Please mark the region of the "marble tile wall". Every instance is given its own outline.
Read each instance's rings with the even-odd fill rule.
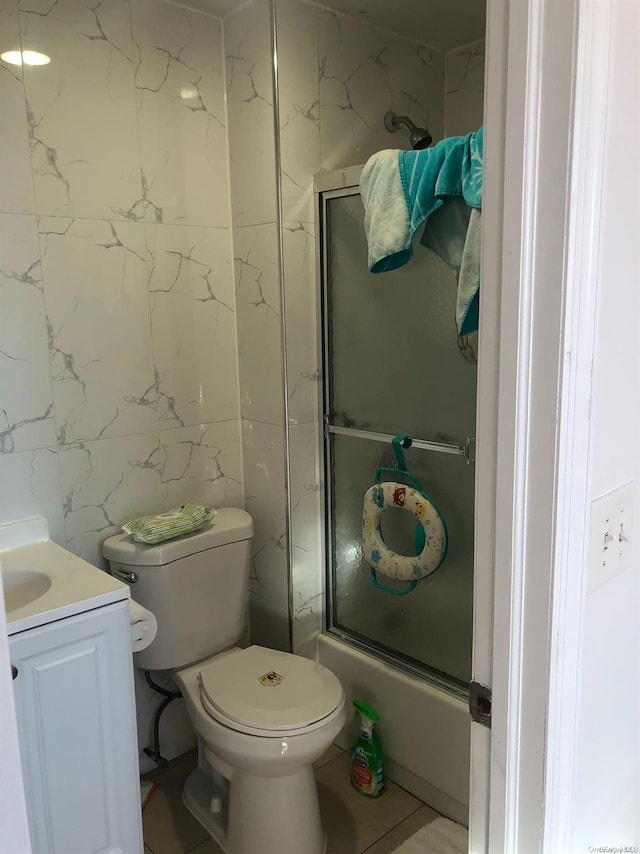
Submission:
[[[0,0],[0,51],[16,48],[39,50],[52,58],[48,66],[20,68],[0,61],[0,499],[0,522],[44,513],[54,540],[101,567],[101,542],[128,518],[192,500],[216,504],[243,505],[234,277],[231,237],[222,22],[160,0],[56,0]],[[141,747],[146,744],[154,700],[141,702]]]
[[[320,10],[318,15],[321,134],[321,169],[327,171],[364,163],[376,151],[386,148],[410,148],[407,132],[388,134],[383,121],[385,112],[390,109],[399,114],[409,115],[416,125],[429,127],[435,142],[443,137],[443,104],[444,58],[440,51],[346,17]]]
[[[289,442],[293,615],[293,640],[295,649],[305,652],[324,622],[324,568],[321,552],[322,492],[319,425],[321,377],[318,353],[315,225],[313,174],[364,163],[371,154],[382,148],[409,147],[409,138],[403,134],[389,135],[382,120],[387,109],[410,115],[416,124],[428,126],[436,141],[444,136],[444,55],[439,51],[299,0],[276,0],[281,188],[283,203],[283,250],[288,374]]]
[[[476,130],[483,124],[484,104],[484,90],[485,42],[482,40],[451,51],[446,54],[445,119],[446,136],[464,135]]]
[[[0,466],[14,475],[2,478],[1,493],[29,495],[24,474],[36,472],[41,460],[56,460],[59,474],[47,482],[47,498],[12,506],[6,497],[4,517],[47,510],[57,540],[101,566],[100,542],[131,514],[157,510],[197,493],[211,502],[242,502],[235,309],[230,227],[221,22],[157,0],[117,0],[103,5],[81,0],[2,0],[2,46],[38,50],[52,57],[49,65],[16,67],[0,62],[3,191],[0,197],[0,303],[1,345]]]
[[[266,0],[255,0],[224,19],[229,127],[229,158],[234,250],[245,505],[254,518],[255,529],[250,582],[250,621],[252,642],[286,650],[291,648],[289,609],[289,571],[284,423],[283,351],[282,304],[277,191],[271,24],[271,3]]]

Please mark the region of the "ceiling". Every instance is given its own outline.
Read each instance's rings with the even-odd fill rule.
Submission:
[[[392,0],[322,0],[318,4],[350,15],[364,21],[445,51],[484,38],[486,7],[485,0]],[[223,16],[244,4],[247,0],[172,0],[186,6],[218,16]]]
[[[372,24],[445,51],[481,39],[485,37],[485,16],[486,12],[484,0],[392,0],[322,0],[322,5],[353,16]]]

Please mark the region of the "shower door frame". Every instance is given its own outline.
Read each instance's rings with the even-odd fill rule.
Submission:
[[[369,431],[336,427],[329,423],[330,401],[329,372],[326,368],[330,352],[328,307],[329,303],[329,256],[327,234],[330,200],[360,195],[359,182],[363,166],[355,166],[344,170],[315,176],[314,191],[317,196],[316,213],[316,232],[318,236],[317,266],[318,298],[317,315],[318,319],[319,363],[322,367],[321,435],[323,446],[321,455],[324,489],[322,536],[322,559],[325,570],[325,591],[327,606],[325,610],[325,633],[360,651],[372,656],[467,703],[470,694],[468,684],[406,656],[355,632],[344,630],[335,624],[335,590],[333,567],[334,542],[332,524],[331,435],[342,433],[351,434],[356,438],[358,432],[369,434],[366,438],[380,437],[380,441],[385,441],[386,436]],[[414,447],[466,457],[466,464],[475,461],[473,456],[475,439],[468,437],[459,445],[451,445],[425,440],[415,440]]]
[[[378,655],[377,651],[364,642],[354,640],[333,624],[333,605],[335,592],[330,557],[333,551],[333,533],[330,521],[332,508],[331,501],[332,492],[331,471],[329,463],[329,448],[327,436],[329,398],[326,366],[329,351],[326,316],[328,281],[328,243],[326,239],[325,225],[327,221],[328,201],[333,198],[349,197],[360,194],[359,183],[363,166],[355,166],[338,173],[319,174],[314,177],[314,186],[317,245],[316,258],[316,286],[318,334],[318,364],[321,368],[322,381],[319,408],[320,418],[319,433],[322,446],[320,454],[323,488],[321,538],[321,556],[325,582],[324,594],[325,600],[323,629],[325,633],[370,655]],[[391,656],[382,656],[387,663],[391,663]]]

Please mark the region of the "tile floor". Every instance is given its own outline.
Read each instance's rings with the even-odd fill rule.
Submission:
[[[315,765],[321,810],[327,834],[327,854],[389,854],[422,826],[437,818],[438,814],[406,791],[390,782],[380,799],[370,800],[357,793],[350,785],[349,755],[333,745]],[[147,777],[155,782],[157,787],[143,812],[143,823],[146,854],[221,854],[221,850],[182,804],[182,789],[185,778],[196,764],[196,752],[191,752],[171,762],[167,769],[152,772]]]

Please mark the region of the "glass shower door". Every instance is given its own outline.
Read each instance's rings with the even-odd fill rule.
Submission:
[[[468,463],[471,437],[475,436],[476,366],[472,345],[458,342],[455,324],[456,279],[451,270],[433,254],[418,246],[412,261],[399,271],[373,275],[368,272],[363,206],[356,188],[323,194],[325,439],[327,513],[326,517],[329,588],[329,631],[454,690],[465,690],[471,677],[473,572],[474,466]],[[362,555],[361,528],[363,498],[379,466],[395,466],[389,437],[402,433],[435,445],[433,450],[413,446],[405,452],[408,467],[445,517],[449,534],[449,552],[440,569],[404,597],[373,588],[369,565]],[[403,510],[385,512],[382,531],[386,542],[398,553],[413,554],[414,522]]]

